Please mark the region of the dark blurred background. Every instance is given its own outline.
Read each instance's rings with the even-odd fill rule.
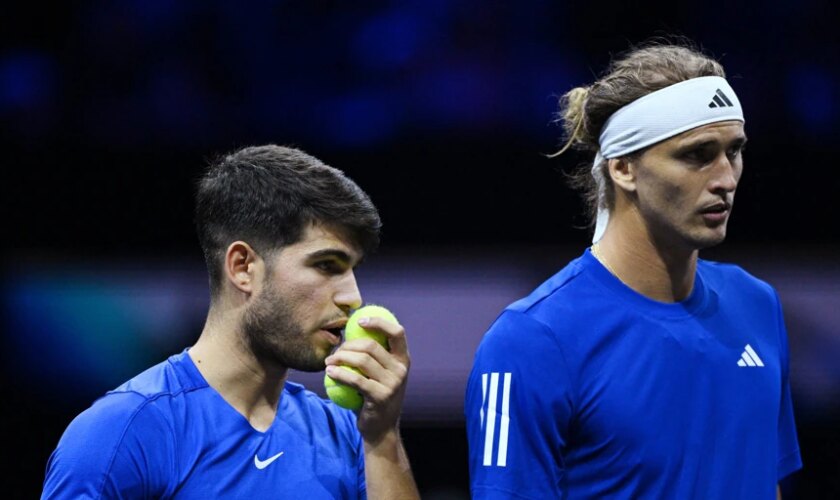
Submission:
[[[106,391],[195,341],[208,305],[206,278],[191,221],[193,185],[209,158],[240,146],[270,142],[298,146],[346,172],[371,194],[384,219],[383,246],[358,272],[365,299],[388,304],[408,328],[414,363],[403,421],[404,436],[424,498],[467,498],[468,488],[462,395],[474,348],[498,312],[582,252],[589,240],[577,195],[564,185],[563,173],[583,160],[572,154],[553,160],[544,156],[557,148],[560,130],[552,121],[558,96],[572,87],[591,82],[613,55],[653,35],[688,35],[722,61],[745,109],[750,145],[728,242],[703,256],[736,262],[778,288],[785,307],[791,343],[791,375],[804,468],[784,483],[786,498],[840,498],[840,224],[837,219],[840,85],[838,15],[828,2],[797,0],[668,3],[518,1],[286,2],[136,1],[9,5],[0,19],[0,113],[3,182],[2,355],[2,430],[6,497],[34,497],[39,493],[47,458],[70,420]],[[320,391],[319,376],[291,376]]]

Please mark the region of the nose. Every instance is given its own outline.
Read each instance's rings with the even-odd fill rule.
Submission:
[[[341,279],[334,297],[334,303],[347,313],[351,310],[359,308],[362,304],[362,298],[352,269],[345,275]]]
[[[733,161],[726,154],[722,154],[716,165],[712,175],[710,190],[715,193],[730,193],[735,191],[740,177],[741,165],[737,160]]]

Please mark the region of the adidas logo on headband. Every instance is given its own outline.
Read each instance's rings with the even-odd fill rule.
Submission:
[[[709,108],[726,107],[733,107],[734,105],[726,95],[719,89],[717,89],[712,101],[708,106]]]

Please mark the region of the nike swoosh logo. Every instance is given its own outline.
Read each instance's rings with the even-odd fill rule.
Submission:
[[[255,453],[254,459],[254,463],[257,468],[261,470],[264,469],[278,458],[284,454],[282,451],[277,454],[265,460],[260,460]]]

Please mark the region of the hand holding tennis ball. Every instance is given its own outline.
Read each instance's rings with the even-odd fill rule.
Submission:
[[[361,338],[371,338],[388,350],[389,348],[386,335],[378,330],[366,329],[359,325],[358,321],[362,318],[382,318],[398,324],[396,317],[384,307],[375,305],[367,305],[356,310],[350,317],[345,327],[345,341]],[[348,409],[355,410],[361,408],[364,400],[361,394],[354,388],[337,382],[325,374],[324,383],[328,397],[338,405]],[[364,375],[359,369],[343,366],[341,367]]]
[[[361,408],[363,401],[363,396],[355,389],[349,386],[334,381],[330,376],[325,374],[324,379],[324,384],[328,397],[336,404],[344,408],[354,410]],[[362,373],[358,370],[350,367],[342,366],[341,368],[353,371],[357,373]]]

